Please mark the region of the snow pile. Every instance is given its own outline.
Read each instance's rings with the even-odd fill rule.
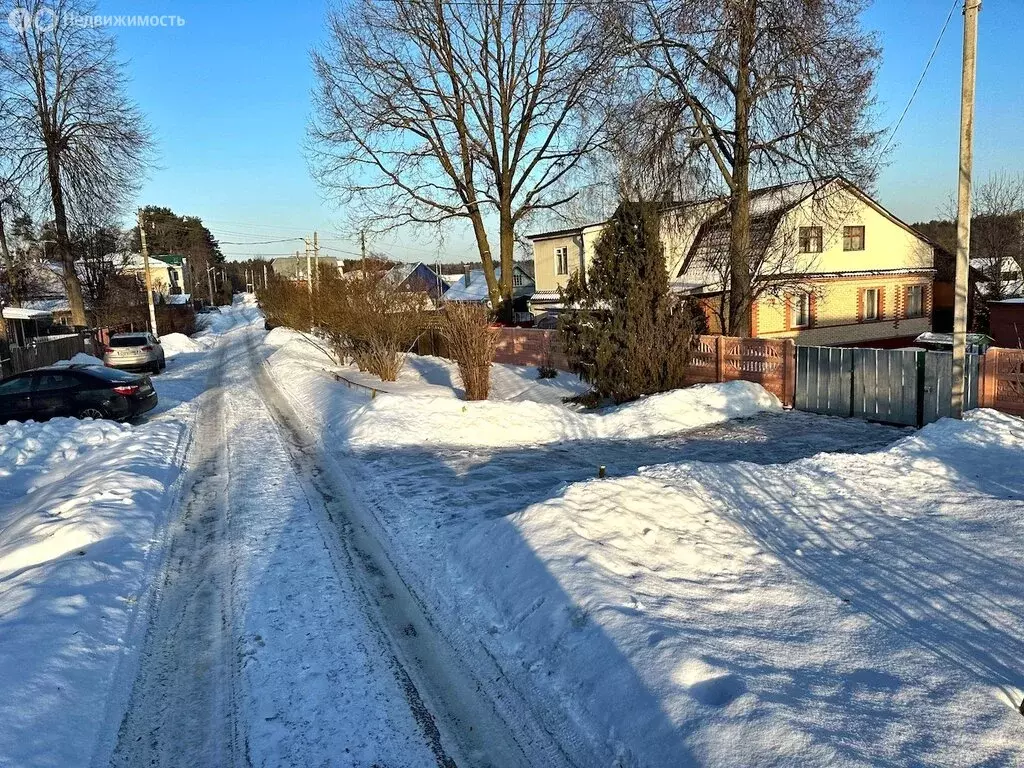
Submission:
[[[457,446],[512,446],[553,443],[567,440],[636,439],[672,434],[680,431],[763,412],[782,410],[778,399],[758,385],[742,381],[692,387],[656,395],[600,412],[583,413],[562,403],[561,398],[586,389],[577,378],[564,373],[551,380],[538,380],[533,368],[493,364],[492,375],[496,399],[471,403],[459,399],[457,366],[440,358],[410,355],[398,382],[385,382],[347,367],[340,372],[346,379],[386,392],[369,401],[367,390],[336,384],[323,371],[336,368],[328,354],[292,330],[278,328],[268,333],[265,344],[272,350],[268,362],[274,374],[297,400],[327,403],[323,411],[333,438],[344,438],[351,447],[440,445]]]
[[[206,348],[187,336],[180,333],[172,333],[161,336],[160,341],[166,355],[175,355],[185,353],[194,353],[202,351]]]
[[[354,446],[436,444],[470,446],[508,446],[552,443],[570,440],[637,439],[665,435],[734,418],[752,416],[764,410],[781,410],[779,400],[758,385],[738,380],[723,384],[702,385],[652,396],[598,413],[582,413],[561,405],[530,402],[466,402],[444,398],[410,398],[398,396],[380,396],[340,423]]]
[[[104,366],[105,364],[103,360],[86,353],[78,352],[68,360],[62,360],[54,363],[52,367],[64,367],[72,365],[93,365]]]
[[[459,540],[447,570],[456,588],[452,602],[471,605],[482,592],[492,598],[489,632],[500,652],[529,671],[530,683],[554,691],[564,707],[637,765],[860,766],[903,764],[906,757],[931,765],[1024,764],[1018,707],[1024,694],[1023,578],[1018,547],[1024,533],[1024,421],[991,411],[976,411],[965,422],[941,421],[879,453],[860,455],[823,454],[784,465],[674,463],[653,467],[627,477],[578,483],[507,518],[481,522]]]
[[[87,765],[100,735],[120,713],[108,714],[109,697],[125,647],[138,642],[142,627],[136,625],[137,602],[152,577],[158,556],[154,550],[180,469],[186,426],[177,420],[134,428],[110,423],[56,419],[43,425],[30,423],[0,427],[0,631],[0,677],[5,683],[0,703],[0,764],[14,766]]]
[[[118,442],[133,433],[130,426],[104,420],[97,421],[58,418],[42,424],[11,422],[0,426],[0,500],[19,497],[39,487],[48,480],[52,480],[60,474],[47,474],[54,470],[73,470],[76,463],[95,449]]]

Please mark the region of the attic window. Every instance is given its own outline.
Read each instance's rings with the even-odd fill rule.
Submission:
[[[513,286],[519,288],[517,287],[522,287],[523,283],[523,278],[521,273],[517,271],[513,271]]]
[[[799,227],[799,248],[801,253],[818,253],[822,252],[822,228],[817,226]]]
[[[844,226],[844,234],[843,247],[844,251],[861,251],[865,249],[865,230],[864,226]]]

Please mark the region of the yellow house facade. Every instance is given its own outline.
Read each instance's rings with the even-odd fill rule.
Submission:
[[[752,192],[752,252],[757,296],[752,308],[751,336],[768,338],[789,338],[808,345],[874,344],[896,347],[931,329],[935,246],[852,184],[839,179],[775,186]],[[726,202],[721,199],[665,206],[662,213],[662,237],[671,284],[677,292],[697,298],[705,311],[712,332],[720,332],[725,323],[728,277],[728,223]],[[534,247],[536,291],[533,312],[559,311],[558,290],[575,271],[588,268],[604,223],[530,236]]]

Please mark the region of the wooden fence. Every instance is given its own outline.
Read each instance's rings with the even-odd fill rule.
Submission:
[[[562,370],[568,371],[569,365],[558,336],[558,332],[553,330],[516,328],[501,328],[498,348],[495,357],[495,362],[531,366],[548,366]]]
[[[983,358],[979,382],[979,406],[995,409],[1019,416],[1024,416],[1024,350],[1005,348],[989,348]]]
[[[690,383],[716,383],[737,380],[756,382],[777,396],[784,405],[792,405],[795,387],[795,346],[791,340],[754,339],[720,336],[700,336],[687,371],[687,378]]]
[[[11,346],[9,350],[10,357],[0,361],[0,376],[8,376],[30,369],[53,364],[61,360],[66,360],[81,352],[96,356],[95,343],[88,333],[38,339],[30,345],[21,347]]]
[[[795,406],[797,387],[797,348],[792,340],[753,339],[707,335],[700,337],[687,370],[687,381],[691,384],[745,380],[757,383],[777,396],[785,406]],[[977,378],[967,380],[971,392],[977,391],[977,405],[1024,416],[1024,350],[990,348],[977,365]],[[501,328],[496,362],[532,366],[549,365],[568,372],[569,367],[556,330]],[[875,411],[857,410],[854,415],[879,420],[904,421],[891,416],[897,397],[902,398],[899,407],[903,407],[906,396],[905,387],[877,393],[877,397],[894,399],[892,403],[876,403]],[[924,396],[936,401],[932,409],[927,398],[921,402],[925,405],[923,423],[945,416],[943,403],[948,399],[948,381],[944,387],[940,377],[934,391],[926,386]],[[446,357],[447,351],[439,331],[429,331],[420,338],[416,352]],[[831,351],[841,355],[866,354],[872,350],[863,351],[836,348]],[[859,392],[847,383],[843,395],[849,412],[848,400]],[[944,358],[949,353],[927,353],[926,362],[930,367],[938,363],[930,358]],[[808,410],[820,410],[807,404],[796,403]],[[808,387],[806,370],[800,386]],[[969,398],[969,407],[974,405],[973,398]]]

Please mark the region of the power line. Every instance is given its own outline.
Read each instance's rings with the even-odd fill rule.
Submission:
[[[300,241],[304,239],[300,237],[292,237],[273,240],[259,241],[221,241],[219,245],[260,245],[275,244],[289,242]]]
[[[962,0],[953,0],[948,14],[913,91],[899,118],[892,129],[886,142],[879,154],[880,159],[890,145],[915,99],[932,63],[955,10]]]

